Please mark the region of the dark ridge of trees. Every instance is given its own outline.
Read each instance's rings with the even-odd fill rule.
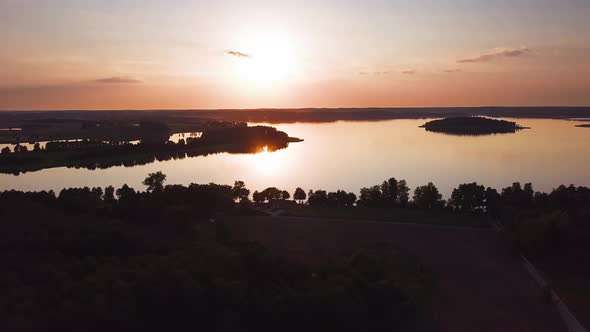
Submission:
[[[190,137],[177,143],[171,141],[165,142],[142,142],[138,144],[131,144],[127,142],[113,141],[82,140],[74,142],[59,141],[47,143],[46,148],[29,152],[22,146],[17,145],[14,153],[3,151],[0,155],[0,172],[17,175],[23,172],[40,170],[46,168],[65,166],[69,167],[93,169],[103,169],[118,166],[124,166],[128,167],[147,164],[156,161],[185,158],[220,153],[256,153],[263,150],[274,151],[287,147],[290,142],[301,141],[271,127],[262,126],[248,127],[238,126],[234,127],[223,127],[212,129],[206,132],[199,138]]]
[[[259,203],[271,202],[274,201],[287,200],[291,197],[287,190],[282,190],[275,187],[269,187],[261,192],[255,191],[253,194],[253,198],[254,202]]]
[[[360,195],[358,204],[363,206],[382,207],[391,207],[400,206],[404,207],[408,205],[409,201],[409,194],[410,190],[405,180],[398,180],[394,178],[385,181],[380,185],[376,185],[368,188],[366,187],[360,189]]]
[[[355,205],[379,209],[388,209],[403,208],[439,210],[442,217],[443,210],[447,210],[462,213],[486,214],[503,224],[508,242],[526,253],[529,257],[540,260],[559,269],[582,273],[584,278],[590,277],[590,269],[579,264],[590,259],[590,188],[562,185],[554,189],[550,193],[536,192],[530,182],[522,185],[518,182],[500,190],[473,183],[462,184],[455,188],[448,202],[443,200],[435,185],[431,183],[415,188],[412,200],[408,200],[409,190],[404,181],[392,178],[379,185],[362,188]],[[341,206],[351,206],[346,204],[329,203],[330,197],[336,197],[336,193],[328,194],[325,190],[309,191],[307,204],[314,207]]]
[[[465,211],[480,212],[486,210],[486,190],[484,186],[473,182],[474,183],[463,184],[459,185],[459,187],[453,190],[451,197],[448,203],[453,209],[461,211]]]
[[[356,195],[350,191],[350,193],[342,190],[338,190],[335,192],[327,192],[324,190],[310,191],[307,202],[309,206],[321,207],[348,207],[352,206],[356,203],[357,199]]]
[[[437,187],[431,182],[426,185],[417,187],[414,192],[413,201],[419,208],[424,208],[431,209],[437,207],[443,207],[445,203],[442,199],[442,196],[439,192]]]
[[[430,121],[421,126],[428,131],[456,135],[484,135],[504,133],[514,133],[519,130],[527,129],[514,122],[475,116],[476,117],[453,117],[437,120]]]
[[[298,187],[295,191],[293,196],[296,201],[300,204],[302,204],[307,198],[307,196],[305,192],[302,188]]]
[[[234,200],[240,202],[244,202],[249,200],[250,190],[246,188],[245,183],[242,181],[235,181],[232,190],[232,196]]]
[[[329,264],[310,266],[291,262],[274,256],[264,248],[254,243],[233,242],[223,223],[222,213],[239,213],[237,201],[246,199],[246,186],[238,180],[233,187],[213,184],[165,185],[165,175],[156,171],[144,180],[148,190],[142,192],[125,185],[120,188],[72,188],[62,190],[57,197],[52,191],[30,192],[8,191],[0,192],[0,243],[3,272],[0,278],[0,316],[3,328],[12,331],[82,330],[87,331],[160,331],[165,330],[188,331],[196,328],[219,331],[253,330],[264,331],[294,331],[322,329],[330,331],[380,331],[384,329],[411,330],[419,321],[429,295],[430,280],[423,267],[414,259],[389,246],[375,246],[335,259]],[[286,195],[275,187],[267,193]],[[216,223],[208,221],[213,215]]]
[[[126,185],[120,187],[62,189],[57,196],[53,191],[32,192],[8,191],[0,192],[0,247],[3,251],[0,261],[4,269],[0,279],[0,315],[4,325],[15,331],[25,324],[41,324],[36,329],[77,328],[86,324],[86,330],[103,330],[110,326],[123,326],[131,330],[139,326],[145,330],[180,327],[198,319],[202,326],[215,327],[219,330],[243,328],[252,324],[261,330],[275,330],[291,320],[297,329],[324,326],[329,329],[377,330],[383,324],[403,329],[415,319],[425,296],[423,287],[407,286],[390,262],[399,268],[399,259],[384,258],[390,251],[368,252],[345,258],[340,265],[310,268],[278,260],[256,245],[231,243],[231,236],[223,222],[223,215],[260,213],[258,204],[250,204],[250,192],[242,181],[236,181],[233,186],[213,184],[165,185],[165,174],[158,172],[149,175],[144,182],[146,191],[138,191]],[[433,213],[486,213],[504,226],[507,241],[544,266],[588,278],[590,271],[584,263],[590,256],[590,188],[562,185],[548,193],[536,192],[532,184],[515,183],[499,191],[473,182],[459,185],[446,206],[433,183],[415,188],[412,200],[408,202],[409,189],[403,180],[391,178],[380,185],[362,189],[358,201],[354,192],[317,190],[309,192],[307,203],[310,207],[344,207],[352,209],[356,205],[378,209],[428,209]],[[278,188],[271,187],[252,195],[255,202],[288,201],[292,195]],[[423,276],[416,272],[408,282],[424,284]],[[301,189],[292,197],[301,201]],[[352,316],[339,321],[336,316]]]

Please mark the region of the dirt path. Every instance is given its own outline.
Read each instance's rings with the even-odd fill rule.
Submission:
[[[372,222],[281,217],[241,217],[227,220],[235,238],[260,242],[277,253],[299,261],[318,262],[340,253],[350,253],[360,246],[370,243],[388,241],[417,256],[432,273],[438,288],[437,295],[428,316],[432,331],[467,332],[479,331],[556,332],[567,330],[554,307],[544,301],[543,293],[527,274],[517,260],[513,259],[504,247],[496,233],[489,229],[478,229]]]

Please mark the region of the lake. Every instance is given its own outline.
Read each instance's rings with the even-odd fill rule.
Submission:
[[[167,175],[167,184],[209,183],[232,184],[234,180],[243,180],[251,191],[273,186],[293,192],[295,188],[336,190],[341,189],[358,193],[361,187],[377,184],[390,177],[406,180],[411,188],[431,182],[435,183],[446,198],[458,184],[474,181],[500,189],[516,181],[533,183],[536,190],[549,191],[560,184],[590,185],[590,128],[575,128],[575,121],[540,119],[507,119],[532,128],[515,133],[484,136],[455,136],[428,132],[418,127],[427,121],[414,119],[367,122],[304,123],[272,125],[292,136],[302,138],[304,142],[290,144],[288,148],[279,151],[240,155],[222,154],[166,161],[131,167],[116,167],[100,170],[61,168],[48,169],[19,175],[0,175],[0,189],[39,190],[59,190],[64,187],[101,186],[113,185],[117,188],[125,183],[136,188],[143,188],[141,182],[149,172],[162,171]]]

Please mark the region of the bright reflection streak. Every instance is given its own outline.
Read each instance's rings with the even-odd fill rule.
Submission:
[[[265,176],[277,175],[282,166],[283,162],[283,156],[280,154],[268,151],[268,146],[263,146],[262,152],[252,155],[253,159],[255,168],[258,173],[261,173]]]

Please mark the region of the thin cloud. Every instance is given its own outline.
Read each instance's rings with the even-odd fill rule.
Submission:
[[[515,49],[513,48],[497,48],[487,53],[482,54],[476,57],[461,59],[456,62],[460,63],[481,63],[490,62],[502,58],[510,58],[522,56],[532,51],[529,48],[525,47]]]
[[[93,82],[97,83],[106,84],[135,84],[142,83],[142,81],[129,77],[110,77],[106,78],[103,78],[94,80]]]
[[[461,69],[447,69],[443,71],[446,73],[456,73],[461,72]]]
[[[226,50],[225,53],[226,54],[237,57],[244,58],[251,58],[251,55],[246,53],[241,52],[233,50]]]
[[[359,74],[357,75],[365,76],[369,75],[376,76],[386,76],[390,74],[392,72],[390,71],[375,71],[371,72],[365,71],[361,71],[357,73]]]
[[[404,70],[400,73],[407,75],[412,75],[416,73],[416,70],[410,69],[406,70]]]

